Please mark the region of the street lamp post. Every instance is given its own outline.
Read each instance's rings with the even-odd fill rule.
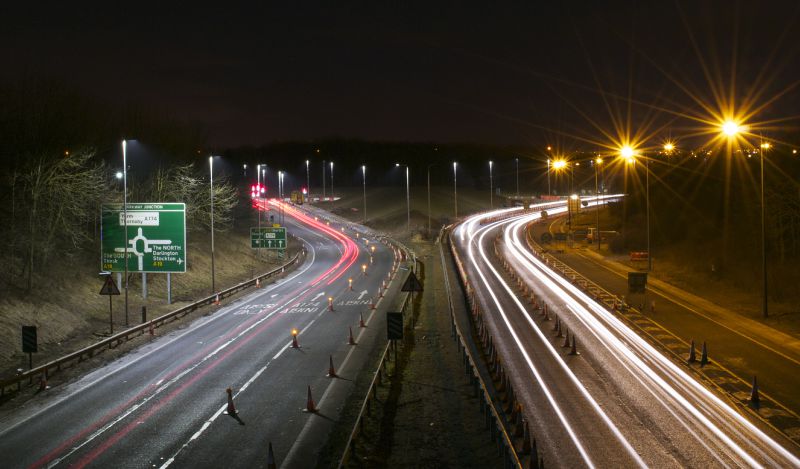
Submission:
[[[431,167],[435,166],[435,164],[431,164],[427,166],[427,213],[428,222],[427,225],[428,237],[430,237],[431,231],[431,209],[430,186],[430,171]]]
[[[651,246],[650,223],[650,208],[649,171],[649,158],[644,157],[645,161],[646,181],[646,237],[648,265],[647,271],[652,271],[652,257]],[[630,164],[635,164],[637,155],[637,153],[631,146],[625,145],[620,150],[620,155]]]
[[[646,231],[648,258],[648,272],[652,271],[652,262],[651,241],[650,218],[650,195],[649,180],[650,168],[649,170],[650,159],[645,156],[646,186]]]
[[[324,159],[322,162],[322,175],[323,189],[323,193],[322,195],[323,201],[326,197],[326,173],[325,166],[326,162]]]
[[[458,217],[457,212],[458,214],[457,205],[457,162],[453,162],[454,185],[454,214],[456,219]]]
[[[761,137],[761,143],[759,152],[760,158],[760,194],[761,216],[761,246],[762,268],[762,313],[764,318],[768,318],[768,290],[767,269],[766,246],[765,215],[765,203],[764,190],[765,184],[764,161],[764,155],[766,151],[770,149],[771,145],[767,142],[763,142],[763,137]]]
[[[285,220],[284,213],[285,215],[284,206],[284,179],[285,171],[278,171],[279,185],[279,195],[280,203],[279,201],[280,213],[280,223],[283,227]]]
[[[405,164],[396,163],[395,167],[401,167],[401,166],[405,167],[406,179],[406,187],[407,209],[407,231],[411,232],[410,231],[410,174],[409,165]]]
[[[552,195],[551,189],[550,176],[551,161],[552,159],[550,155],[551,150],[551,146],[547,146],[548,155],[547,162],[547,178],[548,192],[548,196]]]
[[[548,157],[547,162],[547,167],[546,172],[547,176],[547,180],[548,196],[552,195],[551,190],[550,177],[550,173],[551,161]]]
[[[333,202],[335,198],[334,194],[333,183],[333,174],[334,162],[332,161],[328,164],[330,164],[330,187],[331,201]]]
[[[596,199],[595,203],[596,213],[596,232],[597,248],[599,253],[601,246],[600,221],[599,212],[600,202],[600,198],[598,180],[598,168],[603,162],[602,157],[597,157],[595,161],[595,191]]]
[[[366,166],[362,165],[362,171],[363,193],[363,224],[366,224],[367,215],[366,194]]]
[[[493,163],[490,159],[489,163],[489,167],[490,187],[490,208],[493,208],[493,170],[492,172],[493,167]]]
[[[123,199],[123,213],[124,235],[125,242],[124,245],[124,280],[125,300],[125,326],[129,326],[128,313],[128,260],[128,246],[129,242],[128,233],[127,204],[127,140],[122,140],[123,162],[123,190],[124,194]]]
[[[213,156],[209,156],[210,185],[210,194],[211,208],[210,212],[211,230],[211,271],[212,293],[216,291],[215,286],[215,258],[214,235],[214,200],[213,177]]]
[[[306,160],[307,184],[306,186],[307,192],[310,198],[311,191],[310,188],[310,160]]]

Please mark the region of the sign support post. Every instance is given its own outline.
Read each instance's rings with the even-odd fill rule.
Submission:
[[[110,335],[113,335],[113,307],[112,296],[121,294],[117,286],[114,282],[113,278],[110,272],[102,272],[101,275],[105,276],[104,283],[99,293],[101,295],[107,295],[109,298],[109,321]]]

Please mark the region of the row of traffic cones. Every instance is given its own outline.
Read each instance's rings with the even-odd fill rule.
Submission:
[[[760,396],[759,387],[757,379],[754,375],[752,383],[749,401],[750,405],[757,409],[760,408]],[[701,353],[701,357],[699,361],[701,368],[709,363],[707,343],[704,341],[702,345]],[[697,362],[695,347],[695,341],[691,340],[689,355],[687,360],[687,364],[690,365]]]
[[[709,361],[708,358],[708,351],[706,342],[704,340],[702,347],[701,357],[700,362],[700,367],[707,365]],[[692,339],[690,347],[689,356],[687,360],[687,364],[691,364],[696,362],[695,341]]]
[[[295,328],[291,332],[292,337],[291,348],[299,349],[300,347],[298,337],[298,332]],[[352,326],[349,326],[349,330],[348,343],[350,345],[357,345],[353,335]],[[360,315],[359,327],[366,327],[363,319],[363,315]]]

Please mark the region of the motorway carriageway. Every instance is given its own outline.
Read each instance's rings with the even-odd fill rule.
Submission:
[[[451,236],[506,370],[548,467],[800,467],[795,447],[782,436],[748,420],[727,402],[693,378],[682,365],[676,364],[640,337],[613,314],[532,255],[526,244],[526,225],[540,218],[539,209],[554,214],[566,211],[563,201],[559,206],[534,207],[534,212],[517,213],[516,209],[506,209],[471,217],[456,227]],[[527,296],[512,284],[502,266],[505,259],[524,284],[550,309],[550,322],[532,308]],[[579,356],[569,355],[570,347],[563,347],[564,338],[555,338],[553,314],[557,315],[570,336],[576,338]]]
[[[254,467],[267,465],[267,443],[271,441],[281,467],[312,467],[343,401],[353,386],[351,379],[364,365],[371,342],[377,340],[380,316],[369,307],[395,261],[397,252],[373,238],[355,238],[288,205],[284,206],[288,231],[302,241],[308,253],[304,262],[286,277],[244,296],[181,329],[155,339],[69,385],[46,391],[0,420],[0,467],[15,467]],[[225,414],[227,387],[233,388],[234,401],[239,412],[237,420]],[[308,385],[321,412],[317,414],[304,413]],[[331,356],[342,379],[326,377]],[[291,329],[298,329],[300,349],[291,348]],[[363,312],[368,328],[358,329],[359,314]],[[347,345],[350,327],[359,345]],[[334,311],[328,311],[328,297],[334,298]],[[352,291],[348,286],[349,277],[354,278]],[[362,265],[367,265],[367,275],[362,274]]]

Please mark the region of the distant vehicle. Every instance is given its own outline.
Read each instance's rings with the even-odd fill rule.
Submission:
[[[300,191],[292,191],[290,197],[291,202],[297,205],[303,205],[304,201],[304,194]]]
[[[600,233],[601,241],[606,241],[607,239],[616,237],[619,233],[616,231],[602,231],[601,229]],[[595,239],[596,227],[588,227],[588,233],[586,237],[587,242],[593,243]]]

